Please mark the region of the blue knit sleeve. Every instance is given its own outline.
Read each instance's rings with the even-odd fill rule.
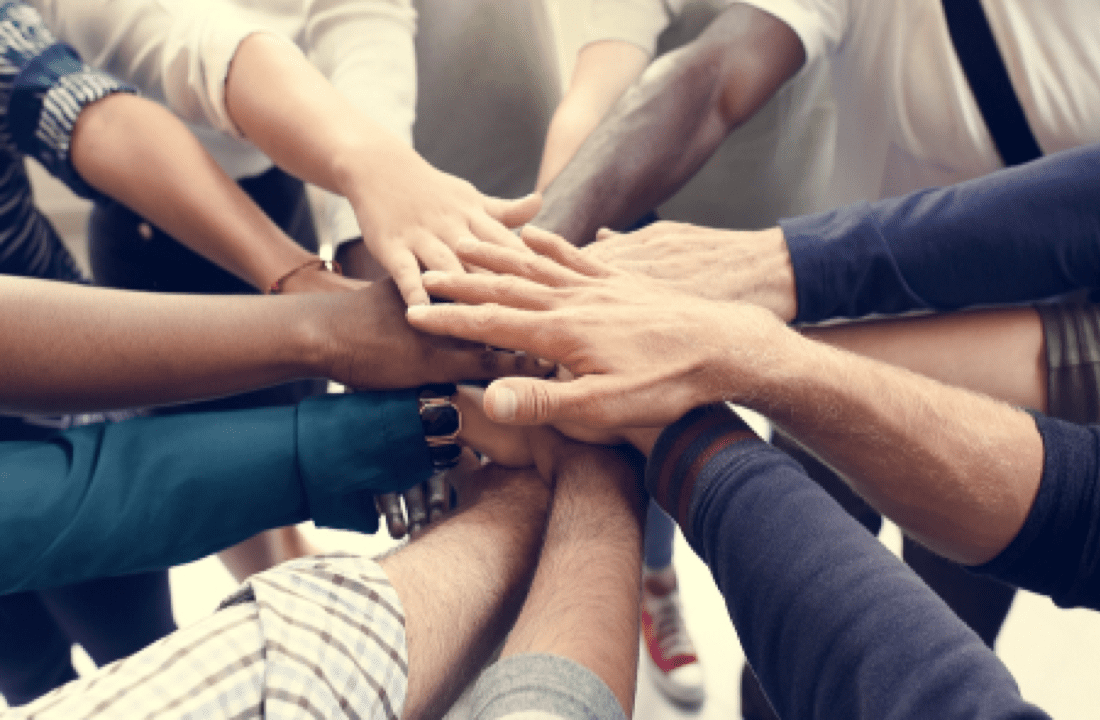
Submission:
[[[799,322],[814,322],[837,317],[858,317],[874,313],[895,313],[918,309],[951,310],[967,306],[1033,301],[1100,284],[1100,145],[1071,150],[952,187],[915,192],[901,198],[854,205],[829,212],[781,221],[796,276]]]
[[[84,64],[72,48],[57,42],[34,9],[20,2],[0,3],[0,100],[7,119],[6,140],[21,153],[34,158],[78,195],[90,198],[97,196],[97,192],[83,181],[70,162],[69,151],[72,133],[77,119],[84,107],[115,92],[136,92],[133,88]]]
[[[1039,415],[1034,416],[1044,444],[1044,468],[1041,483],[1028,517],[1016,537],[995,559],[974,570],[1051,597],[1061,607],[1086,607],[1100,611],[1100,427],[1078,425]]]
[[[838,720],[954,718],[1017,720],[1049,717],[1023,700],[1007,668],[920,579],[808,477],[795,460],[753,436],[742,422],[703,407],[665,430],[650,456],[646,483],[654,498],[679,519],[687,541],[711,570],[750,663],[779,717]]]

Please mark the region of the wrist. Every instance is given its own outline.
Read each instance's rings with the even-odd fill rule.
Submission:
[[[340,269],[339,263],[333,263],[331,269],[328,265],[323,266],[315,262],[289,275],[281,284],[281,294],[295,294],[329,292],[345,292],[352,291],[366,287],[365,283],[345,277],[336,269]]]
[[[410,165],[428,164],[416,151],[380,126],[368,127],[362,128],[344,141],[338,143],[330,161],[330,171],[336,192],[353,202],[356,197],[372,197],[380,188],[386,188],[392,173]]]
[[[760,246],[766,249],[764,264],[761,270],[761,276],[764,280],[761,287],[760,304],[771,310],[786,323],[793,322],[797,314],[797,292],[795,275],[788,245],[782,228],[777,226],[759,232]]]
[[[714,310],[708,336],[713,339],[705,347],[712,349],[699,363],[700,371],[694,385],[696,391],[695,406],[717,402],[730,402],[750,408],[766,416],[769,408],[790,397],[789,384],[806,373],[807,358],[813,356],[811,345],[815,345],[785,324],[771,311],[755,304],[712,302]]]

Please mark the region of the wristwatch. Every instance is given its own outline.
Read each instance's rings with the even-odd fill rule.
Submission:
[[[461,454],[461,448],[458,444],[457,437],[461,427],[461,413],[452,400],[458,389],[453,383],[428,385],[421,387],[417,395],[420,415],[425,437],[433,467],[438,471],[455,466]]]

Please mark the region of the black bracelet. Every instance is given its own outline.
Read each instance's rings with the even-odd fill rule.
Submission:
[[[458,390],[453,383],[422,386],[417,395],[419,410],[430,458],[434,468],[438,471],[455,466],[461,454],[461,448],[457,442],[457,436],[461,428],[461,413],[451,399]]]

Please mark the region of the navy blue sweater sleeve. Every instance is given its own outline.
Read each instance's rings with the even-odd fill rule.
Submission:
[[[260,531],[313,518],[319,524],[372,532],[379,526],[373,500],[374,492],[402,490],[429,477],[431,466],[413,390],[311,398],[298,406],[140,418],[114,424],[85,426],[61,432],[45,442],[0,442],[0,593],[65,584],[92,578],[132,573],[191,561],[239,542]]]
[[[975,570],[1051,597],[1061,607],[1087,607],[1100,611],[1100,427],[1082,426],[1036,415],[1036,421],[1044,443],[1044,471],[1038,492],[1028,517],[1017,536],[999,556]]]
[[[704,410],[693,413],[663,433],[647,467],[647,484],[656,499],[676,516],[676,502],[685,507],[683,529],[691,545],[712,571],[750,662],[779,717],[829,720],[1046,718],[1046,714],[1023,701],[1013,678],[992,652],[917,577],[814,483],[792,459],[758,439],[746,439],[745,427],[737,420],[715,421],[716,412]]]
[[[1100,145],[1067,151],[951,187],[918,191],[901,198],[854,205],[829,212],[782,221],[796,278],[799,323],[921,309],[950,310],[972,305],[1032,301],[1079,289],[1100,287]]]

